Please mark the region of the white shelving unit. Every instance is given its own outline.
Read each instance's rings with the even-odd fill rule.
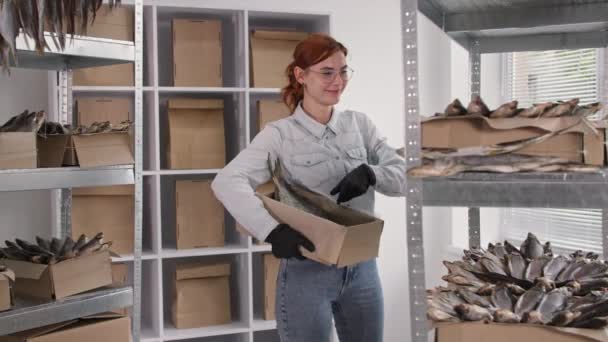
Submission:
[[[216,248],[176,249],[174,220],[175,214],[175,181],[179,179],[212,179],[220,170],[214,169],[172,170],[167,168],[166,159],[167,133],[167,100],[180,97],[224,99],[227,161],[233,158],[248,144],[258,131],[253,125],[256,121],[255,104],[258,99],[280,99],[280,88],[251,88],[249,80],[249,31],[257,27],[293,28],[310,32],[329,32],[330,14],[282,13],[251,11],[246,9],[178,7],[167,0],[145,0],[143,12],[144,25],[143,78],[143,177],[142,244],[141,341],[154,342],[183,340],[209,342],[263,342],[278,341],[276,322],[263,320],[259,285],[255,281],[264,275],[261,267],[254,265],[263,252],[270,252],[270,246],[253,244],[250,238],[236,232],[234,220],[226,213],[226,246]],[[172,284],[173,269],[178,262],[207,261],[218,260],[231,262],[232,267],[230,276],[233,323],[226,325],[194,329],[176,329],[171,322]],[[172,18],[217,19],[222,20],[224,87],[173,87],[171,37],[171,22]],[[74,96],[133,97],[136,87],[103,87],[73,86]],[[132,254],[112,259],[116,262],[125,262],[132,268]]]

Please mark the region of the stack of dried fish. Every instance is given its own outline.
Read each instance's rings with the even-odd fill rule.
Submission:
[[[123,132],[128,131],[132,124],[132,122],[127,120],[122,122],[118,124],[112,124],[108,121],[98,122],[94,122],[88,126],[78,126],[70,130],[70,133],[74,135],[83,134],[103,133],[118,132]]]
[[[11,60],[17,64],[16,51],[16,38],[21,31],[35,41],[35,50],[42,55],[47,45],[44,34],[45,28],[50,30],[54,45],[61,50],[65,49],[66,35],[71,37],[75,34],[86,35],[87,27],[93,23],[97,12],[101,6],[104,0],[0,0],[0,60],[7,71]],[[110,7],[120,4],[120,0],[109,0]]]
[[[518,323],[541,324],[565,327],[588,328],[603,328],[608,326],[608,264],[598,259],[598,254],[578,251],[567,256],[554,256],[550,243],[541,244],[537,238],[530,233],[519,249],[507,241],[503,243],[490,244],[487,249],[477,248],[465,250],[463,260],[444,263],[449,273],[442,278],[449,283],[448,288],[440,287],[427,291],[428,317],[436,322],[485,321],[493,321],[503,323]]]
[[[549,102],[538,104],[534,104],[528,108],[518,108],[518,100],[511,101],[500,106],[494,110],[490,110],[479,95],[474,95],[466,109],[462,104],[459,99],[456,99],[447,106],[443,113],[436,113],[435,116],[442,116],[449,117],[467,115],[480,115],[492,118],[509,118],[513,117],[528,118],[540,118],[538,117],[550,118],[568,116],[589,116],[594,114],[601,109],[601,104],[598,102],[582,106],[579,106],[579,99],[575,98],[568,101]]]
[[[38,132],[46,122],[46,115],[45,111],[29,112],[29,110],[25,110],[25,111],[19,114],[15,115],[5,122],[0,128],[0,132]]]
[[[71,237],[67,237],[62,240],[54,237],[50,241],[37,236],[35,244],[19,239],[15,239],[15,243],[9,240],[5,241],[6,247],[0,249],[0,256],[4,258],[15,260],[26,261],[42,264],[54,264],[68,259],[86,255],[102,250],[110,249],[112,241],[103,242],[103,233],[101,232],[89,239],[83,233],[75,242]]]

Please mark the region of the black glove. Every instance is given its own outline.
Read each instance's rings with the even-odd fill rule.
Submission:
[[[332,189],[330,193],[332,195],[340,194],[337,200],[338,204],[348,201],[365,193],[370,186],[374,186],[376,183],[376,178],[372,169],[366,164],[362,164],[353,170],[344,177],[337,186]]]
[[[315,252],[315,245],[303,235],[286,224],[279,224],[268,236],[265,241],[272,244],[272,254],[278,258],[289,258],[294,257],[300,260],[304,260],[305,258],[301,253],[299,249],[300,245],[311,252]]]

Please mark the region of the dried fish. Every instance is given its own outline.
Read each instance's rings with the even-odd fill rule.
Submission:
[[[443,311],[432,307],[427,310],[427,314],[428,318],[436,322],[458,322],[461,320],[457,317],[453,316]]]
[[[608,319],[607,315],[602,317],[594,317],[588,320],[573,323],[569,326],[576,328],[597,329],[602,329],[608,326]]]
[[[86,244],[87,240],[86,235],[82,233],[76,242],[73,248],[73,251],[76,253]]]
[[[543,247],[543,252],[545,256],[553,257],[553,253],[552,249],[551,244],[548,240]]]
[[[537,104],[533,104],[533,106],[529,108],[520,110],[515,115],[519,117],[530,118],[538,117],[547,110],[557,105],[551,102],[546,102],[548,103]]]
[[[529,232],[526,241],[525,239],[520,248],[520,249],[524,256],[529,259],[533,259],[540,258],[543,254],[543,246],[535,235]]]
[[[50,250],[53,254],[58,255],[60,254],[61,248],[63,246],[63,242],[60,240],[56,238],[52,238],[51,244],[50,246]]]
[[[467,289],[462,289],[462,288],[457,290],[458,295],[464,299],[467,303],[480,306],[485,308],[489,308],[492,307],[492,303],[486,298],[475,293]]]
[[[534,286],[521,295],[515,305],[514,312],[520,316],[527,312],[534,310],[538,304],[544,296],[546,292],[545,288],[541,286]]]
[[[507,276],[507,275],[502,264],[498,264],[493,260],[485,257],[480,260],[480,262],[488,272],[497,274],[505,276]]]
[[[72,238],[68,236],[68,237],[65,238],[64,243],[60,251],[58,256],[61,258],[66,258],[64,259],[70,258],[76,256],[73,252],[74,242]]]
[[[567,326],[570,324],[582,314],[579,312],[572,312],[568,310],[566,310],[556,313],[552,320],[549,323],[549,325],[558,326]]]
[[[569,291],[565,288],[560,288],[552,291],[545,295],[540,302],[536,310],[541,314],[541,318],[543,325],[551,322],[555,314],[565,309],[568,303],[568,299],[571,295]]]
[[[0,128],[0,132],[38,132],[43,124],[45,120],[46,115],[44,111],[32,112],[26,110],[20,114],[16,115],[12,117],[4,124]]]
[[[51,252],[50,243],[49,241],[38,236],[35,237],[38,245],[39,246],[44,249]]]
[[[493,316],[489,310],[482,307],[476,305],[466,304],[460,304],[454,307],[455,311],[459,314],[459,316],[462,320],[469,321],[485,321],[489,322],[493,321]]]
[[[532,282],[536,279],[542,276],[542,272],[545,266],[552,258],[544,256],[543,257],[531,258],[533,259],[528,265],[526,269],[524,278]]]
[[[504,309],[509,311],[513,311],[513,301],[511,292],[508,287],[500,286],[495,289],[491,297],[491,300],[494,306],[500,309]]]
[[[102,246],[101,245],[103,238],[103,232],[102,234],[101,232],[96,235],[90,240],[81,247],[76,253],[77,256],[86,255],[92,253]]]
[[[563,256],[558,256],[553,258],[544,266],[543,271],[543,276],[548,279],[552,280],[556,280],[559,273],[569,264],[569,260]]]
[[[444,111],[443,115],[448,116],[458,116],[467,114],[467,110],[458,99],[456,99],[448,105]]]
[[[521,321],[521,317],[517,315],[510,310],[502,309],[500,309],[494,312],[494,321],[500,323],[518,323]]]
[[[507,268],[510,275],[515,278],[523,280],[527,278],[525,278],[525,273],[527,266],[526,261],[521,254],[512,253],[506,257],[507,263]]]
[[[489,116],[491,118],[508,118],[512,117],[516,114],[518,103],[519,102],[514,100],[514,101],[509,102],[502,105],[498,108],[490,113]]]
[[[477,290],[477,294],[481,295],[482,296],[492,296],[495,290],[496,286],[496,285],[489,283],[481,287]]]
[[[541,313],[537,311],[528,311],[530,312],[525,312],[522,319],[522,322],[529,324],[543,324],[543,321]]]
[[[541,115],[543,117],[557,117],[569,115],[572,115],[576,106],[580,103],[578,97],[573,99],[565,102],[560,102],[554,107],[548,110]]]
[[[490,111],[479,95],[473,95],[471,101],[468,106],[467,109],[467,113],[473,115],[478,115],[487,116],[491,112]]]

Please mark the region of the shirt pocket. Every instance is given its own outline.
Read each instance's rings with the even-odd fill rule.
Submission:
[[[291,160],[293,167],[292,176],[298,180],[306,186],[312,187],[316,187],[318,186],[331,177],[331,169],[330,165],[331,156],[323,153],[308,153],[304,154],[300,154],[292,155]]]
[[[345,152],[348,158],[354,161],[363,162],[363,161],[367,161],[367,153],[366,149],[362,146],[358,146],[356,147],[348,148]]]

